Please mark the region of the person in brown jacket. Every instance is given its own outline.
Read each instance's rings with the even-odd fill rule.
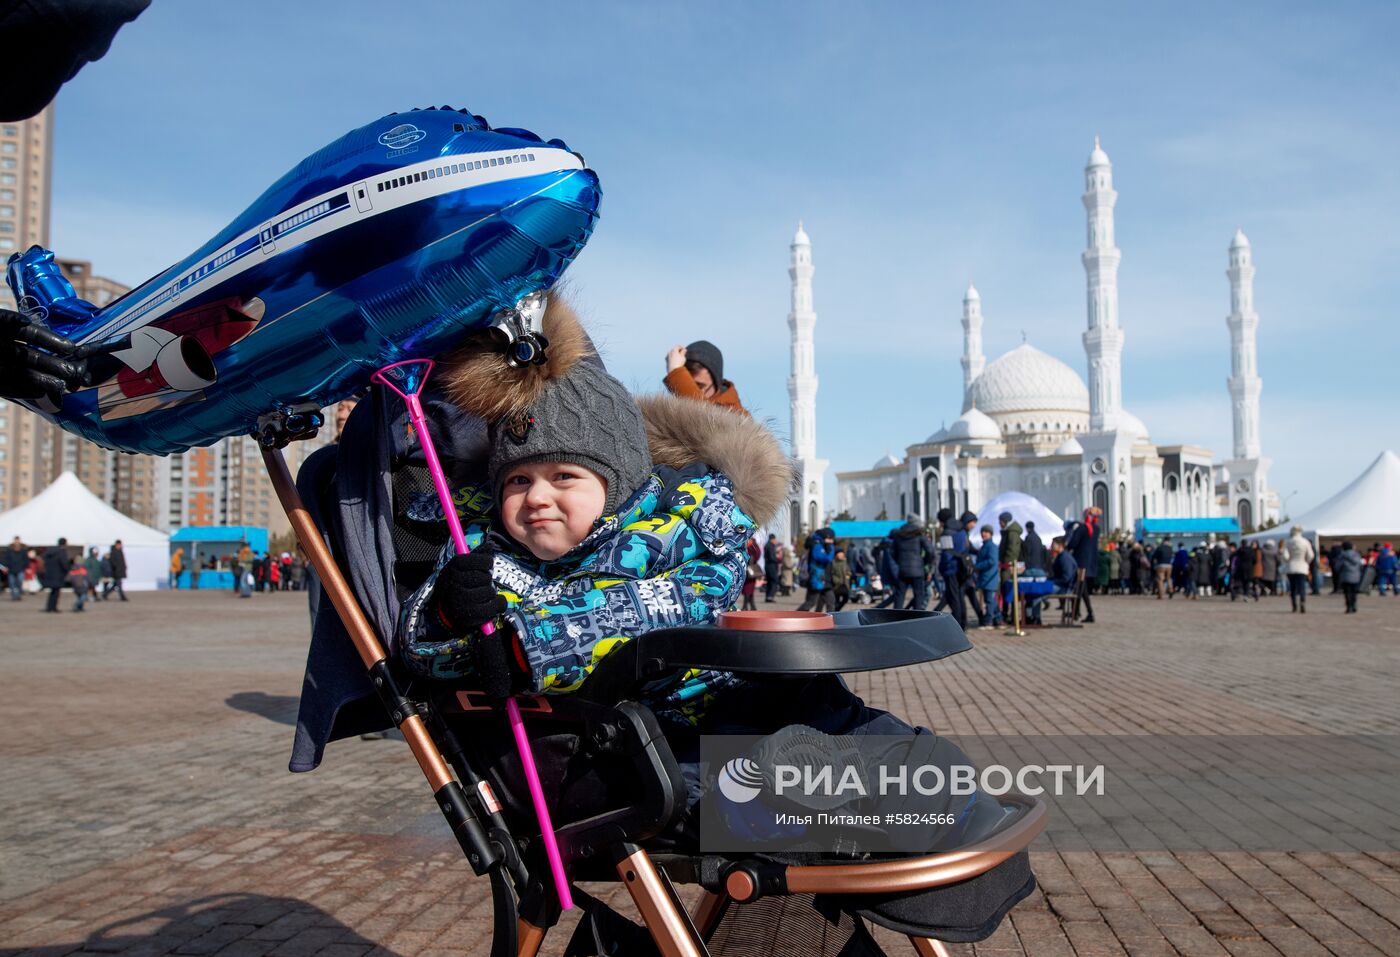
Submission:
[[[667,389],[676,396],[712,403],[749,416],[741,402],[737,389],[731,381],[723,378],[723,358],[719,349],[707,340],[699,340],[687,346],[678,345],[669,350],[666,357],[667,373],[663,381]]]

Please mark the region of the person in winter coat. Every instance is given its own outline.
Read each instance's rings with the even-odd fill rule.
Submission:
[[[1037,571],[1048,572],[1048,558],[1045,546],[1036,530],[1034,521],[1027,521],[1025,529],[1025,534],[1022,544],[1021,560],[1025,566],[1026,573],[1031,574]]]
[[[981,541],[977,526],[977,516],[968,509],[960,517],[964,533],[964,550],[959,557],[963,565],[962,583],[964,602],[977,616],[980,626],[987,624],[987,615],[982,598],[982,591],[976,583],[975,560]]]
[[[83,600],[96,600],[99,596],[99,584],[102,577],[102,561],[97,547],[92,547],[82,562],[85,570],[85,580],[86,592]]]
[[[578,689],[598,662],[629,641],[654,629],[709,622],[732,603],[740,587],[747,542],[758,520],[769,520],[787,496],[788,462],[772,435],[748,419],[667,396],[642,399],[629,415],[626,391],[598,365],[578,363],[511,404],[524,406],[491,418],[467,385],[453,391],[466,412],[487,419],[491,436],[485,488],[494,492],[494,517],[473,517],[465,531],[474,551],[461,557],[445,546],[439,567],[407,598],[397,631],[398,653],[411,673],[427,678],[469,676],[493,699],[520,692],[562,694]],[[909,734],[914,730],[892,715],[865,706],[833,675],[815,675],[801,682],[762,682],[716,671],[691,671],[648,685],[642,699],[655,713],[685,780],[687,815],[700,794],[699,737],[710,732],[767,734],[793,724],[824,734]],[[973,807],[969,801],[959,819],[968,828],[973,815],[1000,815],[1000,807]],[[502,373],[483,377],[479,388],[500,394]]]
[[[1377,580],[1377,591],[1380,596],[1385,597],[1387,584],[1392,595],[1400,595],[1400,588],[1397,588],[1397,568],[1400,564],[1393,546],[1391,542],[1384,542],[1375,561]]]
[[[962,557],[967,551],[966,532],[953,520],[953,510],[944,507],[938,514],[940,529],[937,553],[938,573],[944,584],[941,602],[946,602],[961,628],[967,629],[967,619],[962,582],[963,568]]]
[[[1294,526],[1290,531],[1290,538],[1283,544],[1280,554],[1280,559],[1285,565],[1289,586],[1290,599],[1293,613],[1305,613],[1312,568],[1316,554],[1311,542],[1304,537],[1302,527]]]
[[[789,596],[795,588],[795,577],[798,563],[795,546],[791,543],[782,546],[782,566],[780,574],[780,594],[784,597]]]
[[[852,570],[847,558],[845,550],[838,548],[829,568],[829,579],[831,587],[831,594],[834,604],[833,611],[840,611],[849,602],[852,577]]]
[[[1212,587],[1215,594],[1224,595],[1229,592],[1230,582],[1230,546],[1224,542],[1219,542],[1211,549],[1212,573]]]
[[[994,531],[990,525],[983,525],[980,532],[982,542],[975,559],[976,581],[978,589],[982,592],[987,611],[986,620],[980,627],[985,628],[993,628],[1001,624],[1000,603],[1000,566],[998,546],[993,537]]]
[[[1095,619],[1089,596],[1088,583],[1097,577],[1099,528],[1102,517],[1101,510],[1092,506],[1084,510],[1082,522],[1066,522],[1066,549],[1072,553],[1079,570],[1080,580],[1080,602],[1084,611],[1083,624],[1093,623]]]
[[[112,581],[110,588],[104,588],[103,597],[107,598],[114,590],[123,603],[128,600],[123,587],[123,581],[127,575],[127,564],[121,540],[116,540],[109,553]]]
[[[1194,598],[1194,579],[1190,572],[1190,556],[1183,541],[1174,554],[1172,562],[1172,575],[1174,588],[1181,591],[1189,597]]]
[[[398,649],[410,672],[429,679],[472,675],[494,697],[517,693],[565,693],[576,689],[604,656],[624,642],[654,629],[709,622],[736,602],[742,589],[748,542],[757,524],[751,514],[770,518],[785,496],[788,474],[780,448],[762,426],[719,409],[702,412],[689,401],[661,396],[638,402],[599,365],[579,358],[550,377],[530,369],[544,381],[501,408],[502,379],[511,373],[458,380],[453,396],[463,409],[490,422],[490,449],[486,483],[496,502],[495,519],[472,521],[465,529],[470,555],[456,555],[449,542],[432,574],[406,601],[398,623]],[[709,671],[688,674],[649,691],[648,700],[663,720],[692,724],[717,695],[742,684],[733,674]],[[812,569],[824,579],[831,553],[825,541],[814,545],[826,557]],[[493,635],[481,633],[487,622],[496,626]]]
[[[3,554],[3,566],[6,576],[6,581],[12,601],[22,601],[22,592],[24,573],[28,564],[28,550],[21,540],[19,536],[15,536],[13,541]]]
[[[49,591],[45,612],[52,613],[59,613],[58,603],[61,590],[67,585],[73,564],[67,550],[67,540],[61,536],[55,546],[44,552],[41,586]]]
[[[1211,596],[1212,566],[1212,559],[1209,551],[1203,542],[1195,548],[1192,554],[1192,575],[1195,586],[1196,595]]]
[[[178,590],[180,581],[180,576],[184,566],[184,553],[182,549],[176,549],[170,556],[169,570],[170,574],[170,588],[173,590]]]
[[[782,564],[782,549],[775,534],[770,534],[766,543],[763,548],[762,558],[763,562],[762,567],[765,580],[765,603],[772,603],[779,587],[779,580]]]
[[[873,553],[876,564],[876,568],[885,594],[877,608],[894,607],[901,596],[899,585],[899,567],[895,558],[893,540],[888,536],[875,546]]]
[[[750,611],[757,611],[754,596],[759,582],[763,577],[762,568],[759,562],[763,555],[754,538],[750,538],[745,547],[747,558],[744,580],[741,592],[743,597],[741,610]]]
[[[1122,573],[1123,554],[1120,550],[1117,543],[1109,543],[1107,555],[1102,564],[1106,565],[1109,588],[1121,594],[1123,590],[1121,583],[1123,578]]]
[[[1259,568],[1260,572],[1260,588],[1271,595],[1277,595],[1277,581],[1279,573],[1279,562],[1278,545],[1273,539],[1264,542],[1260,550]]]
[[[1052,541],[1049,554],[1050,558],[1048,571],[1055,588],[1055,595],[1070,597],[1074,595],[1079,587],[1079,570],[1072,554],[1065,547],[1065,539],[1056,537]],[[1038,601],[1030,607],[1030,622],[1037,625],[1042,624],[1042,614],[1043,601]]]
[[[930,569],[935,559],[934,549],[916,516],[908,515],[904,525],[891,532],[888,538],[890,552],[898,575],[892,584],[896,594],[895,609],[927,609],[929,595],[928,584]]]
[[[808,584],[804,600],[797,610],[822,612],[829,610],[832,588],[828,574],[830,565],[835,556],[834,533],[831,529],[822,528],[813,533],[808,542]]]
[[[1363,561],[1361,556],[1350,541],[1345,541],[1332,568],[1334,578],[1339,582],[1345,598],[1345,613],[1357,613],[1357,599],[1362,573]]]
[[[666,354],[667,373],[662,383],[675,396],[714,404],[747,416],[748,412],[741,403],[737,389],[732,382],[723,378],[723,356],[718,348],[706,340],[699,340],[687,346],[676,345]]]
[[[1152,562],[1156,580],[1156,598],[1160,601],[1164,596],[1172,598],[1172,587],[1171,574],[1175,553],[1169,540],[1163,540],[1152,552]]]
[[[1010,511],[1004,511],[997,517],[1002,535],[998,548],[1001,565],[1001,577],[1004,582],[1010,582],[1017,577],[1017,566],[1022,557],[1022,529]]]

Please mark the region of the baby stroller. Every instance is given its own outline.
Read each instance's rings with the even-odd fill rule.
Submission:
[[[978,940],[990,935],[1007,911],[1035,887],[1025,848],[1044,825],[1044,805],[1018,797],[1000,797],[1005,813],[969,847],[937,854],[821,859],[768,854],[704,854],[673,831],[685,808],[686,787],[671,746],[652,712],[640,702],[642,685],[674,672],[696,668],[736,672],[774,682],[799,683],[814,676],[908,666],[967,650],[971,646],[951,618],[926,613],[863,610],[838,614],[820,631],[766,631],[762,612],[742,623],[655,631],[623,644],[600,663],[575,693],[519,699],[570,882],[617,881],[626,889],[643,919],[640,927],[576,890],[586,907],[567,954],[749,955],[796,952],[854,956],[881,954],[865,923],[870,920],[908,936],[920,955],[944,953],[940,941]],[[490,879],[494,912],[491,957],[533,957],[561,914],[516,750],[503,714],[469,685],[411,680],[387,653],[340,564],[348,550],[327,493],[336,486],[337,452],[326,448],[308,460],[294,485],[279,450],[264,451],[277,493],[377,695],[339,735],[396,725],[413,752],[473,873]],[[395,575],[413,575],[441,543],[415,543],[395,530]],[[404,465],[388,481],[394,494],[428,485],[415,465]],[[681,905],[676,884],[699,885],[700,901],[690,914]],[[353,434],[346,433],[341,452],[353,460]]]

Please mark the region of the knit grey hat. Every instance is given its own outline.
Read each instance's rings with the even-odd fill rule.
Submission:
[[[488,476],[498,500],[507,472],[518,465],[539,462],[570,462],[585,466],[605,479],[607,486],[603,515],[611,515],[650,475],[652,466],[643,419],[637,405],[624,386],[596,362],[584,361],[576,363],[564,376],[548,381],[537,399],[525,410],[494,423]]]

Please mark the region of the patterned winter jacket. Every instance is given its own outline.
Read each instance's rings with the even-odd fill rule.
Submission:
[[[532,672],[532,692],[564,693],[577,689],[598,662],[621,643],[654,629],[709,622],[736,602],[744,581],[745,545],[756,525],[735,503],[733,486],[725,474],[701,464],[677,468],[658,466],[648,481],[613,515],[602,518],[587,537],[559,560],[542,562],[508,538],[478,522],[465,529],[470,548],[486,540],[496,549],[492,577],[509,606],[503,621],[518,635]],[[469,642],[475,637],[450,635],[429,608],[437,571],[403,605],[397,643],[410,671],[429,678],[455,678],[470,674]],[[732,674],[693,671],[649,690],[646,698],[662,712],[693,721],[716,690],[735,684]],[[450,543],[438,560],[438,570],[453,556]]]

